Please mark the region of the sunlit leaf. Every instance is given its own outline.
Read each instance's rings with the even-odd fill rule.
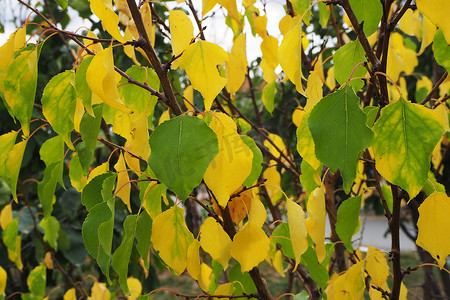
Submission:
[[[450,43],[450,24],[448,21],[448,16],[450,9],[446,0],[417,0],[416,3],[417,7],[429,20],[443,31],[446,41],[447,39],[447,44]]]
[[[325,246],[325,221],[326,216],[325,197],[325,186],[323,185],[314,190],[308,199],[307,207],[308,217],[306,221],[306,227],[309,235],[315,244],[315,249],[319,263],[320,263],[324,260],[326,255]]]
[[[366,125],[366,121],[367,117],[361,109],[359,105],[359,99],[355,94],[352,88],[347,86],[323,98],[312,110],[307,120],[307,124],[311,132],[314,141],[317,158],[333,172],[340,168],[344,182],[344,190],[348,193],[356,176],[357,162],[362,151],[371,145],[373,137],[373,133]]]
[[[373,146],[377,168],[380,173],[386,180],[403,188],[413,197],[419,193],[426,179],[430,164],[431,153],[443,134],[445,130],[435,113],[427,108],[417,104],[413,104],[401,98],[401,99],[384,107],[381,111],[381,116],[375,124],[373,130],[375,134]]]
[[[231,247],[231,256],[237,260],[240,263],[242,272],[249,271],[252,269],[265,259],[268,253],[269,249],[270,240],[262,229],[256,225],[251,222],[248,222],[245,227],[234,236]]]
[[[210,254],[213,259],[221,264],[224,270],[226,270],[228,266],[228,262],[231,257],[230,253],[232,242],[230,238],[219,223],[212,217],[208,217],[203,223],[200,229],[200,242],[201,246],[204,250]]]
[[[70,288],[70,289],[66,291],[63,297],[63,300],[77,300],[76,293],[76,289],[74,288]]]
[[[11,203],[6,205],[5,205],[1,211],[0,216],[0,227],[4,230],[9,223],[13,220],[12,213],[12,207]]]
[[[112,0],[89,0],[91,10],[102,22],[103,29],[107,31],[113,38],[122,43],[125,43],[126,41],[121,34],[118,27],[119,21],[119,17],[114,11],[112,4]]]
[[[278,59],[279,63],[287,77],[296,87],[297,91],[302,94],[305,94],[304,88],[303,88],[301,80],[303,77],[301,65],[301,39],[302,36],[301,23],[290,30],[284,37],[278,49]]]
[[[410,49],[405,46],[403,38],[399,32],[393,32],[390,37],[389,50],[387,61],[386,73],[392,80],[397,81],[401,72],[406,73],[404,74],[409,75],[413,73],[414,69],[418,64],[418,60],[415,51]]]
[[[450,240],[445,237],[450,229],[450,220],[446,213],[450,208],[450,198],[445,193],[435,192],[426,198],[419,208],[419,219],[417,224],[418,228],[418,236],[416,242],[418,245],[430,253],[437,261],[441,269],[443,268],[446,262],[446,258],[450,253]]]
[[[236,123],[229,117],[222,113],[216,113],[209,125],[217,136],[219,148],[219,152],[209,165],[205,173],[204,178],[206,185],[210,188],[214,195],[220,206],[225,207],[229,199],[229,196],[240,187],[250,174],[252,170],[253,157],[253,153],[237,133]]]
[[[91,296],[87,298],[89,299],[87,300],[109,300],[110,298],[110,292],[106,286],[106,284],[95,281],[92,287],[91,288]]]
[[[193,236],[187,227],[184,218],[184,209],[175,206],[173,206],[156,217],[153,221],[151,240],[153,244],[153,248],[157,251],[159,251],[159,255],[168,266],[178,275],[182,273],[186,267],[187,263],[187,257],[186,259],[187,249],[193,240]]]
[[[345,273],[341,274],[334,280],[333,285],[333,293],[334,299],[363,299],[364,289],[364,259],[349,268]],[[327,295],[331,294],[327,291]]]
[[[228,80],[220,75],[217,66],[224,64],[224,62],[229,60],[228,53],[224,51],[221,47],[215,44],[204,41],[199,41],[188,46],[183,54],[179,59],[179,67],[185,70],[193,87],[201,93],[204,99],[205,110],[210,110],[213,100],[225,86]]]
[[[149,165],[160,181],[164,183],[167,187],[178,195],[181,199],[185,200],[196,186],[200,184],[203,176],[211,161],[217,154],[218,150],[217,145],[217,137],[202,119],[185,115],[181,115],[158,126],[150,138],[150,144],[152,151],[149,160]]]
[[[389,267],[384,253],[377,249],[370,246],[366,256],[365,262],[366,260],[366,265],[365,267],[367,272],[371,278],[370,284],[381,288],[389,276]]]
[[[170,10],[169,21],[171,36],[172,36],[171,41],[173,53],[175,57],[181,54],[187,47],[191,42],[194,37],[193,32],[194,28],[189,18],[183,11],[179,10]]]
[[[130,300],[134,300],[138,299],[141,295],[142,291],[142,285],[140,280],[136,278],[132,277],[128,277],[130,278],[127,278],[127,284],[129,288],[131,294],[128,296],[126,297]]]
[[[287,214],[290,236],[292,246],[295,258],[295,265],[294,269],[296,269],[301,259],[302,254],[307,250],[308,246],[307,233],[307,229],[305,221],[305,215],[302,207],[290,199],[288,199],[286,203],[287,203]]]
[[[281,176],[277,170],[275,166],[266,169],[263,174],[263,178],[266,179],[265,185],[267,192],[268,195],[271,201],[274,205],[282,198],[283,194],[281,188]]]

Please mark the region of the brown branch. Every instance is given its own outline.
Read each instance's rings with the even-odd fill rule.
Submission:
[[[439,87],[444,81],[447,77],[448,75],[448,71],[445,71],[443,75],[441,77],[436,83],[433,87],[431,91],[428,94],[423,101],[420,102],[421,105],[423,105],[431,100],[435,93],[438,89]]]
[[[126,0],[129,7],[134,21],[140,37],[139,36],[138,44],[144,51],[153,67],[160,80],[165,96],[166,101],[167,99],[167,104],[175,115],[180,115],[182,112],[180,107],[176,99],[172,89],[171,84],[168,78],[167,71],[162,65],[153,48],[148,37],[140,12],[136,4],[135,0]]]
[[[403,273],[401,269],[400,258],[400,238],[399,234],[400,224],[400,217],[401,201],[402,199],[400,194],[401,190],[397,185],[391,185],[391,188],[393,196],[393,210],[392,217],[388,222],[391,233],[391,248],[390,257],[393,263],[393,285],[391,295],[391,299],[399,299],[401,284],[403,277]]]
[[[406,0],[405,4],[403,6],[391,19],[387,25],[387,30],[389,31],[393,31],[395,27],[401,18],[410,7],[412,0]]]

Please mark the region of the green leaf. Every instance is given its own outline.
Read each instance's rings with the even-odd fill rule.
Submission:
[[[74,73],[71,69],[54,76],[48,83],[44,89],[43,95],[41,100],[42,106],[42,111],[45,117],[52,127],[55,132],[61,135],[66,144],[73,150],[74,149],[70,138],[71,131],[74,130],[74,125],[73,121],[75,112],[76,102],[76,98],[77,96],[75,90],[72,85],[72,81],[74,80]]]
[[[27,284],[31,294],[36,297],[41,299],[45,296],[46,282],[46,270],[45,265],[41,264],[33,269],[30,273],[27,278]]]
[[[366,116],[359,106],[359,99],[355,94],[352,88],[347,86],[327,96],[321,100],[316,105],[311,112],[307,122],[314,140],[317,158],[334,172],[339,168],[341,172],[344,182],[344,190],[348,193],[356,176],[357,162],[362,151],[371,145],[373,137],[373,133],[366,125]]]
[[[308,0],[293,0],[292,3],[293,8],[297,15],[301,16],[304,14],[303,20],[307,26],[308,25],[310,24],[311,13],[308,9],[310,5],[310,1]]]
[[[367,120],[366,124],[369,128],[373,127],[374,123],[375,123],[376,117],[378,113],[379,108],[374,106],[368,106],[363,109],[364,112],[367,116]]]
[[[75,87],[77,95],[81,99],[86,110],[91,116],[95,116],[92,109],[92,91],[87,82],[86,77],[86,73],[89,66],[94,56],[90,56],[83,59],[77,69],[75,76]]]
[[[2,240],[4,244],[8,249],[9,251],[14,252],[15,252],[16,246],[16,241],[18,234],[19,227],[18,222],[18,218],[14,218],[12,221],[11,220],[2,231]]]
[[[6,72],[4,82],[4,90],[3,92],[5,101],[13,113],[15,118],[17,118],[21,124],[23,132],[27,138],[30,133],[29,126],[33,109],[37,84],[37,79],[38,59],[42,43],[41,45],[34,46],[29,50],[25,50],[20,53],[9,66]]]
[[[68,4],[67,0],[56,0],[56,1],[63,11],[67,6]]]
[[[88,175],[89,171],[89,168],[92,163],[94,156],[94,152],[96,148],[98,136],[102,119],[103,105],[98,105],[93,108],[94,117],[86,112],[83,116],[80,123],[80,134],[84,143],[77,144],[77,152],[79,152],[79,160],[83,169],[83,175]]]
[[[373,146],[375,155],[376,167],[380,174],[388,181],[406,190],[412,199],[418,194],[424,185],[430,166],[430,161],[432,152],[445,130],[438,117],[433,111],[421,105],[411,103],[401,98],[401,99],[384,107],[381,111],[380,117],[375,124],[373,129],[375,136]]]
[[[159,255],[165,263],[179,275],[185,270],[187,262],[187,252],[188,246],[193,242],[193,235],[188,229],[184,217],[184,212],[185,210],[176,206],[173,206],[159,215],[153,220],[151,238],[155,251],[159,251]]]
[[[308,268],[309,272],[308,272],[312,279],[317,283],[319,287],[325,290],[327,283],[329,279],[329,275],[326,267],[318,262],[317,254],[316,253],[314,249],[310,247],[308,247],[307,251],[302,255],[302,259],[306,264]]]
[[[111,256],[112,239],[114,226],[114,199],[112,198],[107,202],[103,202],[98,204],[91,209],[82,226],[82,234],[86,249],[93,258],[97,260],[97,263],[106,277],[109,283],[111,284],[109,277],[109,271]]]
[[[262,93],[262,100],[264,105],[268,112],[269,111],[272,115],[272,113],[274,109],[274,104],[275,94],[277,93],[276,82],[274,81],[264,86]]]
[[[109,200],[112,196],[113,187],[117,174],[112,172],[108,172],[97,176],[90,181],[85,187],[82,192],[81,197],[82,204],[85,205],[87,210],[91,211],[96,205]]]
[[[147,212],[151,218],[154,218],[162,212],[161,205],[162,197],[166,194],[167,188],[164,184],[158,184],[155,182],[144,181],[137,184],[140,188],[140,198],[143,203],[144,201],[144,207]]]
[[[144,262],[144,265],[148,270],[149,266],[149,254],[151,243],[149,236],[151,236],[152,226],[152,220],[146,211],[142,211],[139,216],[136,231],[136,237],[137,243],[136,247],[138,251]]]
[[[8,160],[8,156],[11,151],[13,150],[17,136],[18,132],[16,131],[11,131],[0,136],[0,177],[1,177],[6,181],[7,174],[7,170],[6,165]]]
[[[257,146],[254,140],[248,136],[242,135],[240,135],[240,136],[242,140],[250,149],[253,153],[252,166],[252,170],[250,174],[244,182],[243,184],[248,187],[253,185],[260,175],[262,170],[263,156],[260,149]]]
[[[386,184],[383,184],[381,187],[383,195],[384,195],[386,202],[388,207],[391,212],[393,211],[393,198],[392,191],[390,185]]]
[[[247,293],[248,294],[257,292],[256,286],[255,285],[249,273],[247,272],[242,273],[241,271],[241,267],[239,263],[236,263],[229,271],[228,278],[229,282],[238,282],[241,284],[235,284],[235,294],[240,295],[238,294],[243,294],[243,292]]]
[[[349,0],[351,7],[357,18],[359,23],[364,22],[363,27],[364,32],[368,37],[378,29],[378,25],[380,22],[383,12],[382,6],[379,0]]]
[[[156,175],[159,180],[182,199],[185,200],[196,186],[200,184],[203,176],[212,159],[218,154],[218,143],[216,134],[208,127],[204,121],[198,118],[185,115],[181,115],[173,119],[166,121],[157,127],[150,137],[150,146],[152,150],[149,159],[149,165]]]
[[[305,160],[302,160],[301,165],[301,171],[300,180],[302,187],[306,190],[306,194],[309,195],[313,190],[319,186],[314,178],[317,171]],[[319,167],[320,171],[322,168],[320,165]]]
[[[438,183],[434,175],[430,170],[428,173],[428,175],[427,180],[426,180],[423,188],[425,193],[427,194],[427,196],[431,195],[434,191],[446,194],[445,187],[440,183]]]
[[[356,40],[346,44],[338,49],[334,54],[333,58],[335,65],[335,77],[338,82],[342,85],[347,81],[348,81],[353,71],[357,64],[366,61],[364,49],[363,48],[358,40]],[[349,84],[353,87],[355,91],[359,91],[363,87],[364,83],[360,78],[356,80],[352,80]],[[352,76],[352,78],[364,76],[368,71],[361,65],[357,67]]]
[[[58,180],[62,181],[63,167],[63,160],[53,163],[45,167],[43,179],[38,185],[38,196],[40,201],[43,208],[44,214],[47,218],[51,215],[53,208],[53,200],[55,196],[54,194],[57,186]]]
[[[114,270],[118,273],[119,277],[119,283],[125,295],[129,295],[130,293],[127,282],[128,272],[128,265],[130,261],[131,252],[133,247],[135,234],[138,221],[138,215],[128,215],[125,219],[123,225],[123,234],[122,241],[120,245],[114,253],[112,257],[112,266]]]
[[[309,296],[307,292],[305,291],[307,290],[303,290],[301,293],[297,294],[294,296],[294,300],[305,300],[309,299]]]
[[[56,250],[58,245],[57,242],[59,235],[60,226],[59,222],[56,218],[52,216],[47,216],[49,217],[45,217],[40,221],[39,226],[41,226],[44,230],[44,238],[43,236],[44,241],[48,242],[51,247]]]
[[[360,223],[359,215],[361,207],[361,203],[362,197],[360,196],[349,198],[342,202],[338,209],[337,216],[336,228],[336,232],[341,240],[343,241],[345,246],[349,252],[353,252],[352,242],[352,238],[354,234],[358,231]]]
[[[448,45],[443,33],[442,29],[438,29],[434,37],[433,42],[434,57],[435,57],[437,63],[444,67],[449,73],[450,71],[450,45]]]
[[[75,153],[70,162],[69,174],[71,185],[79,192],[81,192],[83,188],[82,177],[83,179],[82,168],[81,164],[79,160],[78,153]]]
[[[330,11],[325,3],[321,2],[318,2],[319,12],[319,22],[322,27],[326,27],[330,16]]]
[[[276,227],[272,233],[271,240],[271,242],[276,244],[280,244],[282,248],[282,253],[286,256],[292,259],[295,259],[291,241],[290,240],[290,236],[289,227],[287,223],[282,223]]]
[[[150,92],[139,87],[133,84],[124,84],[128,82],[127,78],[122,77],[120,84],[123,84],[118,89],[122,99],[125,104],[126,105],[134,110],[138,113],[146,112],[151,115],[153,114],[154,107],[157,101],[157,96],[152,96]],[[127,70],[126,73],[128,75],[139,82],[146,84],[158,92],[160,87],[160,82],[158,77],[153,69],[149,68],[136,66],[133,66]]]

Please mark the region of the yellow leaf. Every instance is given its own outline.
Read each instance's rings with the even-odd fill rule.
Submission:
[[[201,269],[199,281],[198,282],[200,287],[203,291],[207,291],[209,290],[209,286],[211,282],[211,278],[212,270],[207,264],[201,262],[200,271]]]
[[[200,41],[189,45],[183,54],[179,59],[179,67],[185,70],[194,88],[200,92],[204,98],[205,110],[210,110],[212,103],[215,98],[225,86],[228,80],[220,75],[217,66],[224,64],[224,62],[229,60],[229,55],[218,45],[204,41]]]
[[[422,38],[421,47],[417,55],[420,55],[425,51],[426,47],[432,43],[436,31],[436,27],[424,14],[422,20],[422,25],[421,29],[422,33]]]
[[[124,53],[130,58],[131,58],[136,65],[140,66],[140,64],[137,59],[136,57],[135,50],[134,46],[130,45],[124,45]],[[129,27],[126,27],[124,34],[126,40],[133,40],[133,35]],[[144,3],[148,4],[148,2],[146,2]]]
[[[235,38],[233,44],[231,51],[231,53],[239,57],[243,66],[246,68],[248,66],[248,62],[246,56],[246,34],[241,34]]]
[[[179,275],[185,270],[187,263],[187,251],[189,246],[193,240],[193,236],[187,227],[184,218],[184,209],[173,205],[172,207],[155,217],[153,221],[151,240],[154,250],[159,251],[159,255],[163,261]]]
[[[311,72],[309,77],[308,78],[306,92],[307,102],[304,109],[307,111],[311,110],[323,97],[323,83],[321,77],[320,72],[324,72],[320,69]]]
[[[0,214],[0,225],[2,229],[5,229],[7,225],[11,222],[13,218],[12,215],[12,206],[11,204],[7,204],[2,210]]]
[[[210,254],[213,259],[218,262],[222,265],[224,270],[226,270],[228,266],[228,262],[231,257],[230,251],[232,242],[230,238],[219,223],[212,217],[208,217],[203,223],[200,229],[200,245],[206,252]]]
[[[332,90],[335,88],[336,84],[336,82],[334,74],[334,66],[333,66],[329,68],[327,72],[326,84],[329,89]]]
[[[267,255],[269,250],[270,240],[262,229],[256,225],[249,221],[244,228],[235,235],[231,247],[231,256],[237,260],[240,263],[242,272],[250,271],[252,269],[265,259]]]
[[[335,280],[333,285],[334,289],[334,295],[335,299],[364,299],[364,259],[351,267],[344,273],[338,276]]]
[[[218,286],[214,293],[214,295],[229,295],[229,296],[233,295],[234,290],[235,290],[234,286],[234,282],[227,282],[229,283],[222,284]],[[222,298],[216,298],[216,297],[212,299],[215,300],[224,299]]]
[[[262,68],[264,66],[263,70],[264,74],[264,80],[269,83],[275,81],[276,77],[275,70],[278,65],[278,40],[274,37],[266,35],[263,39],[263,41],[261,44],[262,57],[261,66]]]
[[[22,270],[23,266],[21,256],[21,237],[19,234],[16,238],[16,243],[14,251],[10,251],[12,250],[8,249],[8,258],[13,262],[14,262],[19,270]]]
[[[80,100],[82,99],[77,97],[76,101],[76,105],[74,117],[73,123],[74,121],[74,127],[77,132],[80,132],[80,126],[81,120],[83,116],[85,111],[82,100]]]
[[[236,197],[234,197],[228,202],[228,206],[232,220],[234,223],[239,224],[249,213],[251,209],[252,204],[253,194],[251,190],[247,190],[245,191],[240,193],[240,195]],[[235,192],[238,192],[242,189],[240,188]]]
[[[275,144],[277,148],[287,156],[288,156],[288,153],[285,145],[282,138],[279,135],[270,133],[268,136],[268,140],[269,139]],[[276,157],[280,157],[280,153],[275,147],[275,146],[266,139],[263,144],[266,148],[268,148],[271,153]],[[286,162],[287,161],[283,158],[280,159],[284,162]]]
[[[131,152],[139,156],[145,160],[148,160],[151,152],[149,144],[143,141],[149,141],[148,122],[146,112],[139,113],[141,114],[136,113],[129,115],[130,121],[130,129],[129,136],[126,137],[127,141],[124,147]]]
[[[325,243],[325,224],[326,218],[325,195],[325,186],[321,184],[321,187],[316,188],[311,194],[308,200],[307,206],[308,218],[306,221],[306,226],[308,233],[315,244],[315,249],[317,254],[318,262],[320,263],[324,260],[326,256]]]
[[[420,11],[416,10],[414,11],[410,9],[408,9],[405,13],[400,20],[398,25],[400,30],[401,30],[406,34],[411,36],[415,36],[420,42],[421,39],[421,33],[420,35],[421,28]]]
[[[258,226],[258,227],[262,227],[265,222],[267,217],[267,213],[263,203],[261,201],[258,197],[252,197],[250,210],[248,218],[249,218],[249,222],[251,222]]]
[[[301,157],[310,165],[316,170],[318,169],[321,164],[317,158],[315,154],[315,145],[309,128],[306,123],[309,115],[308,111],[303,118],[300,125],[297,129],[297,150]]]
[[[291,29],[284,37],[278,50],[278,59],[279,63],[283,70],[287,78],[296,86],[296,90],[303,95],[305,95],[305,92],[303,88],[301,79],[303,78],[301,62],[301,42],[302,38],[301,23],[300,24]]]
[[[228,82],[227,83],[227,88],[231,94],[235,94],[239,89],[241,87],[245,80],[245,76],[247,71],[246,66],[243,66],[239,57],[232,53],[229,56],[229,61],[226,62],[226,66]]]
[[[53,269],[53,263],[52,256],[50,252],[46,252],[44,258],[43,262],[44,262],[46,268],[49,269]]]
[[[201,269],[201,265],[199,253],[200,246],[200,242],[196,239],[194,239],[192,243],[189,246],[187,252],[187,270],[190,276],[197,281],[199,281],[200,277]]]
[[[179,10],[170,10],[169,21],[171,36],[172,36],[171,40],[173,55],[177,56],[183,52],[187,48],[191,41],[194,37],[193,32],[194,28],[191,21],[187,15],[183,11]]]
[[[90,50],[95,53],[98,53],[103,50],[101,43],[95,43],[90,39],[83,39],[83,44]],[[88,37],[98,39],[97,35],[96,35],[91,31],[89,29],[86,35]]]
[[[128,23],[132,17],[131,12],[129,8],[126,0],[114,0],[114,4],[118,12],[119,18],[120,23],[126,26],[128,25]]]
[[[127,207],[130,213],[133,211],[131,211],[130,200],[130,195],[131,187],[130,180],[124,158],[123,153],[121,153],[117,162],[114,166],[114,168],[117,172],[117,178],[118,178],[116,187],[115,191],[115,195],[121,199],[122,201]]]
[[[92,60],[86,72],[86,79],[91,90],[102,99],[102,101],[113,108],[117,109],[124,112],[128,113],[131,111],[121,102],[119,93],[116,84],[114,67],[112,47],[110,47],[99,52]]]
[[[448,0],[417,0],[416,3],[418,9],[433,23],[438,27],[441,28],[448,43],[450,43],[450,22],[448,21],[448,17],[450,14],[450,7],[448,4]]]
[[[408,289],[407,288],[402,281],[401,284],[400,291],[399,300],[407,300]]]
[[[67,290],[64,295],[63,298],[63,300],[77,300],[76,293],[76,292],[75,288],[70,288],[72,289]]]
[[[96,167],[91,171],[87,180],[86,184],[90,182],[91,180],[97,176],[105,173],[109,171],[109,162],[106,162]]]
[[[26,41],[26,26],[20,28],[11,34],[7,41],[4,45],[0,47],[0,57],[3,59],[0,59],[0,91],[3,91],[3,84],[7,69],[14,59],[14,52],[18,50],[25,45]]]
[[[277,250],[274,257],[272,262],[275,269],[282,277],[285,277],[283,265],[283,255],[281,251],[282,250]]]
[[[370,300],[381,300],[385,299],[380,291],[375,289],[371,286],[370,287],[369,294]],[[389,286],[388,286],[387,282],[384,282],[382,286],[380,286],[384,291],[389,292],[390,292]]]
[[[170,109],[168,109],[162,113],[159,119],[158,124],[159,125],[165,121],[170,120]]]
[[[403,39],[400,33],[395,32],[391,34],[389,46],[389,51],[387,61],[387,69],[386,74],[392,78],[392,80],[397,81],[401,72],[404,72],[407,76],[413,73],[414,69],[418,64],[418,60],[415,51],[412,50],[404,46]]]
[[[211,162],[204,175],[204,181],[213,193],[220,206],[225,207],[229,199],[230,195],[240,187],[249,175],[252,169],[252,164],[253,154],[248,146],[245,144],[237,133],[237,128],[235,122],[228,116],[222,113],[216,113],[209,125],[211,129],[215,132],[218,138],[219,153]]]
[[[269,197],[270,197],[272,204],[276,204],[282,197],[283,196],[280,185],[281,183],[281,177],[275,166],[269,168],[265,170],[262,177],[268,180],[265,183],[266,189]]]
[[[370,284],[381,288],[389,276],[389,267],[384,253],[377,249],[370,246],[366,256],[365,262],[366,260],[366,270],[372,279]]]
[[[87,300],[109,300],[110,298],[110,292],[107,288],[105,283],[101,283],[97,281],[95,281],[91,289],[91,296],[87,298],[89,299]]]
[[[430,253],[437,262],[441,269],[443,268],[446,262],[446,258],[450,253],[450,239],[447,238],[450,231],[450,218],[448,218],[447,212],[450,211],[450,199],[445,193],[435,192],[428,196],[419,207],[419,218],[417,223],[418,229],[418,236],[416,242],[418,245]]]
[[[287,215],[291,242],[296,262],[294,270],[295,270],[300,262],[302,254],[308,249],[307,231],[304,212],[301,206],[296,203],[289,198],[287,201]]]
[[[450,131],[449,120],[449,115],[448,117],[449,110],[446,105],[440,105],[433,110],[438,114],[440,122],[441,122],[446,131]]]
[[[5,270],[0,266],[0,294],[1,296],[4,292],[6,287],[7,279],[7,274]]]
[[[251,17],[253,21],[254,25],[254,29],[259,36],[264,39],[267,35],[267,17],[265,14],[264,16],[258,15],[255,13],[253,13]]]
[[[305,115],[305,111],[302,106],[298,106],[294,111],[292,115],[292,121],[296,127],[300,126],[301,123],[304,115]]]
[[[126,41],[120,33],[118,25],[119,23],[119,16],[114,12],[112,4],[112,0],[90,0],[90,5],[91,11],[101,20],[103,29],[109,32],[113,38],[122,43],[125,43]]]
[[[283,36],[287,34],[291,28],[290,23],[291,25],[292,18],[293,17],[288,14],[282,18],[279,23],[279,29],[281,33]]]
[[[194,101],[194,93],[192,85],[190,85],[186,87],[183,92],[183,101],[185,105],[187,110],[194,111],[194,105],[193,107]]]
[[[218,0],[218,3],[226,9],[228,13],[229,17],[230,17],[236,21],[240,26],[241,24],[239,13],[237,9],[236,0]]]
[[[133,277],[129,277],[128,279],[127,277],[127,284],[130,291],[131,295],[126,297],[130,300],[135,300],[139,298],[142,292],[142,286],[141,282],[137,279]]]

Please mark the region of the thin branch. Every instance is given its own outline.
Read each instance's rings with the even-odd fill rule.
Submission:
[[[399,299],[401,284],[403,277],[403,273],[401,269],[400,258],[400,238],[399,234],[400,224],[400,216],[401,202],[402,198],[400,194],[401,190],[397,185],[391,185],[391,188],[393,196],[393,208],[392,217],[388,222],[391,233],[391,249],[390,256],[393,263],[393,285],[391,295],[391,299]]]
[[[448,71],[445,71],[443,75],[441,77],[436,83],[433,87],[432,89],[421,103],[419,104],[423,105],[431,100],[435,93],[438,89],[439,87],[444,81],[447,77],[448,75]]]

